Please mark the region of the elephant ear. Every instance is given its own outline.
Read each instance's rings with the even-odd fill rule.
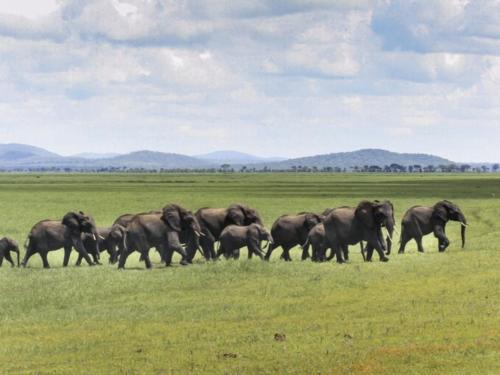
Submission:
[[[368,201],[362,201],[357,207],[355,211],[355,217],[362,222],[365,227],[370,228],[374,228],[375,226],[374,210],[373,203]]]
[[[446,223],[448,220],[448,211],[444,202],[438,202],[434,207],[434,209],[432,214],[432,218],[435,220],[441,221]]]
[[[310,230],[321,221],[320,217],[318,215],[310,213],[309,213],[305,215],[304,224],[303,224],[306,230],[308,231]]]
[[[66,226],[70,229],[71,232],[79,232],[80,230],[80,217],[77,213],[73,212],[69,212],[64,216],[62,220],[62,224]]]
[[[181,219],[179,211],[179,207],[175,205],[167,205],[163,210],[162,218],[167,225],[172,229],[177,232],[179,232],[182,230],[181,223]]]
[[[226,224],[227,225],[232,224],[242,226],[245,224],[245,213],[243,209],[240,205],[232,205],[227,209]]]

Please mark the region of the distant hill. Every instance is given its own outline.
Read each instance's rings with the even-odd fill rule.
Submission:
[[[145,151],[139,151],[110,158],[94,160],[92,164],[104,167],[108,166],[113,167],[144,168],[156,169],[160,168],[169,169],[185,169],[208,168],[215,166],[208,162],[184,155],[172,153],[168,153],[156,152],[144,150]]]
[[[350,152],[335,153],[283,160],[272,158],[264,158],[235,151],[219,151],[194,157],[173,153],[167,153],[144,150],[121,155],[109,154],[93,154],[85,153],[69,157],[65,157],[38,147],[20,144],[0,144],[0,169],[7,170],[48,169],[53,168],[61,169],[92,170],[107,168],[181,169],[201,169],[218,168],[223,164],[228,164],[236,170],[244,166],[259,170],[266,167],[272,170],[285,170],[300,166],[312,168],[337,167],[349,169],[356,166],[360,167],[376,165],[382,167],[386,165],[395,164],[406,166],[417,164],[423,166],[431,165],[435,166],[453,164],[450,160],[438,156],[423,154],[398,153],[377,149],[366,149]]]
[[[59,155],[38,147],[22,144],[11,143],[9,144],[0,144],[0,161],[13,161],[26,159],[33,158],[61,158],[61,156]]]
[[[280,162],[268,163],[265,166],[272,169],[288,169],[293,166],[314,167],[320,168],[327,167],[333,167],[348,168],[357,166],[361,167],[365,165],[377,165],[381,167],[395,163],[405,166],[418,164],[424,166],[430,165],[451,164],[451,161],[434,155],[405,153],[399,153],[378,149],[363,149],[357,151],[336,153],[326,154],[285,160]],[[258,167],[264,167],[263,163],[255,166]]]
[[[219,165],[224,164],[238,164],[236,165],[245,164],[251,164],[265,162],[272,162],[286,160],[285,158],[281,158],[277,157],[273,158],[264,158],[249,154],[236,151],[216,151],[206,154],[198,155],[194,156],[195,158],[212,162]]]

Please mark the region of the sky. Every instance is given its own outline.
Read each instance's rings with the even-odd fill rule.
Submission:
[[[0,0],[0,143],[28,143],[65,155],[83,152],[126,152],[145,149],[194,155],[219,150],[236,150],[263,156],[295,157],[370,148],[381,148],[399,152],[416,152],[436,154],[458,162],[500,162],[500,1],[466,0],[336,0]]]

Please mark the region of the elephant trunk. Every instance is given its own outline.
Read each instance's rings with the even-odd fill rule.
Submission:
[[[99,242],[101,237],[98,232],[97,229],[94,229],[92,232],[92,236],[94,237],[95,243],[96,259],[100,259],[100,251]]]
[[[467,224],[465,217],[462,214],[460,218],[461,228],[461,232],[462,248],[464,248],[465,244],[465,235]]]

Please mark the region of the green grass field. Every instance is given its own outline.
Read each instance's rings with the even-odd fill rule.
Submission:
[[[469,222],[466,249],[460,249],[460,226],[451,222],[446,229],[452,243],[445,253],[437,253],[437,241],[432,237],[425,237],[426,254],[417,253],[415,244],[410,242],[405,255],[392,254],[389,263],[363,263],[358,250],[352,248],[350,265],[301,263],[299,249],[292,251],[295,261],[287,264],[279,260],[280,250],[276,250],[270,263],[257,260],[222,261],[208,264],[198,259],[192,266],[163,268],[154,253],[155,269],[147,272],[136,253],[130,257],[125,271],[117,271],[116,266],[74,267],[76,255],[74,251],[68,268],[62,269],[62,250],[50,253],[51,270],[43,270],[39,255],[32,256],[29,269],[11,269],[6,262],[0,270],[0,374],[202,374],[247,374],[251,373],[312,374],[360,373],[367,374],[500,374],[500,175],[380,175],[328,174],[188,175],[0,175],[0,236],[8,235],[23,243],[32,225],[41,219],[60,218],[69,210],[83,210],[93,215],[99,226],[108,226],[119,214],[159,208],[170,202],[176,202],[193,210],[205,206],[224,207],[233,202],[243,202],[258,208],[268,228],[279,215],[307,210],[320,211],[327,207],[356,204],[363,199],[389,199],[394,203],[398,224],[406,209],[415,204],[431,205],[442,198],[451,199],[461,207]],[[284,340],[275,340],[276,333],[287,336]]]

